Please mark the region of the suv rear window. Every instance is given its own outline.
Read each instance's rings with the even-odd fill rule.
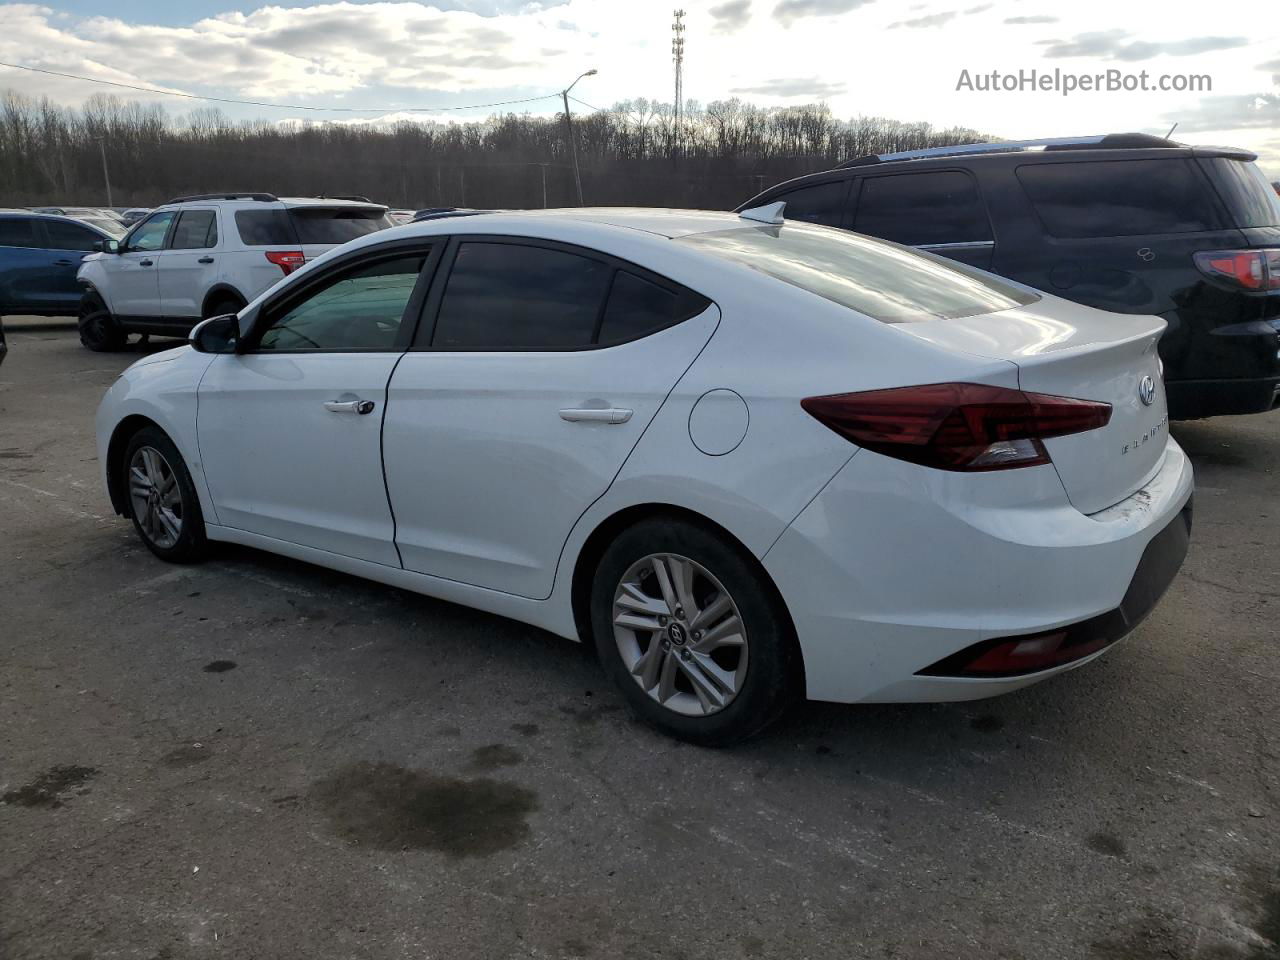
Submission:
[[[1244,228],[1280,225],[1280,197],[1255,163],[1219,157],[1208,159],[1205,163],[1237,227]]]
[[[340,244],[391,226],[382,208],[295,208],[289,210],[299,241],[304,244]]]
[[[1037,295],[994,276],[939,257],[910,250],[873,238],[798,224],[780,227],[740,228],[688,236],[678,239],[713,255],[737,262],[886,323],[959,318],[1001,311],[1037,301]]]
[[[866,178],[863,182],[854,225],[854,231],[906,244],[925,245],[990,241],[992,233],[986,210],[973,177],[960,171],[937,171]]]
[[[1221,228],[1207,185],[1189,159],[1153,159],[1137,160],[1026,164],[1016,168],[1017,177],[1049,234],[1061,238],[1093,238],[1198,232]]]
[[[236,211],[235,222],[242,241],[246,246],[274,246],[308,244],[340,244],[391,226],[382,208],[340,207],[317,207],[246,209]]]

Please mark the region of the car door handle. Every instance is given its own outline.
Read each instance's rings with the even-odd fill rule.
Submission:
[[[214,262],[214,258],[211,256],[205,256],[197,259],[197,263],[204,264],[210,264]]]
[[[72,260],[66,259],[61,259],[53,261],[53,265],[61,266],[65,266],[72,265],[77,262]]]
[[[621,408],[567,408],[559,410],[559,415],[563,420],[571,422],[600,422],[612,424],[622,424],[630,420],[634,410]]]
[[[153,261],[148,259],[138,261],[139,266],[148,267],[153,265]]]
[[[350,401],[327,401],[323,404],[326,410],[336,413],[348,413],[366,415],[372,412],[377,404],[370,400],[352,400]]]

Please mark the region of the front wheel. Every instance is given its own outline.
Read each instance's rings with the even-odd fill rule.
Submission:
[[[123,459],[121,483],[128,492],[130,510],[135,528],[145,544],[156,556],[169,562],[186,563],[202,560],[207,554],[208,546],[201,509],[190,475],[179,452],[168,436],[157,427],[146,427],[136,433],[129,442]]]
[[[597,650],[604,666],[638,715],[670,736],[707,746],[722,746],[750,737],[778,718],[799,693],[800,662],[790,621],[764,571],[741,547],[708,528],[678,519],[651,519],[625,530],[604,552],[594,578],[591,601],[591,620]]]
[[[81,302],[78,315],[78,326],[80,339],[83,346],[95,352],[112,352],[122,350],[127,344],[128,336],[100,298],[93,293],[84,297]]]

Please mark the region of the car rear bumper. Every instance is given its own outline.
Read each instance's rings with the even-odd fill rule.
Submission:
[[[1249,379],[1218,379],[1166,381],[1166,393],[1171,419],[1192,419],[1216,416],[1249,414],[1269,411],[1280,405],[1280,376]]]
[[[1162,464],[1142,489],[1115,506],[1086,517],[1068,504],[1052,467],[969,475],[932,471],[861,451],[796,519],[764,558],[796,625],[804,659],[808,697],[832,702],[970,700],[1011,691],[1089,662],[1130,630],[1152,609],[1181,564],[1185,552],[1193,479],[1187,455],[1170,439]],[[948,659],[1004,640],[1061,630],[1069,632],[1081,655],[1047,669],[995,676],[947,675]]]

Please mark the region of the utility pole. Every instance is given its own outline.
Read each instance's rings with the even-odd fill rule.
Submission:
[[[546,174],[548,163],[539,163],[541,174],[542,198],[543,209],[547,209],[548,206],[547,193]]]
[[[598,70],[592,68],[578,77],[566,88],[562,92],[565,113],[566,133],[570,148],[574,173],[578,203],[579,207],[584,206],[584,201],[575,139],[569,107],[568,94],[579,81],[585,77],[596,75]]]
[[[679,139],[684,109],[683,88],[684,35],[686,28],[682,20],[686,14],[683,9],[678,9],[673,12],[674,19],[671,27],[673,34],[671,48],[674,67],[674,124],[675,138]]]
[[[107,198],[107,208],[113,207],[112,194],[105,151],[104,140],[99,139],[100,152]]]

